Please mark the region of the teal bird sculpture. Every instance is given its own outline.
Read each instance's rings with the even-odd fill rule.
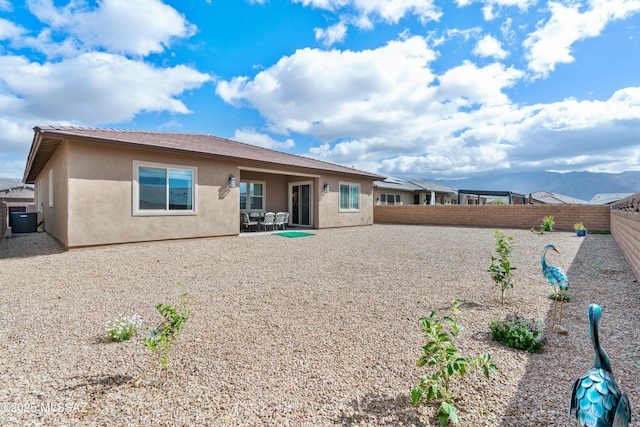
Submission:
[[[598,323],[602,313],[601,306],[592,303],[588,308],[591,340],[595,354],[593,367],[573,383],[569,415],[575,412],[579,427],[627,427],[631,419],[631,407],[626,394],[622,393],[613,377],[609,359],[605,351],[600,344],[598,329]]]
[[[548,244],[543,250],[541,261],[543,274],[549,281],[554,290],[555,298],[553,319],[552,322],[552,329],[554,331],[558,296],[558,292],[557,287],[565,291],[568,289],[569,283],[569,279],[561,268],[547,264],[545,259],[547,251],[551,249],[557,253],[561,253],[552,244]],[[560,310],[559,323],[562,319],[562,312],[564,300],[564,295],[561,300],[561,308]]]

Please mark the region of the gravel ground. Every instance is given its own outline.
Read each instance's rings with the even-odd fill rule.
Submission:
[[[635,415],[631,425],[640,426],[640,289],[612,235],[591,235],[580,239],[572,233],[557,232],[540,235],[524,230],[501,230],[516,240],[511,262],[517,267],[514,289],[507,291],[504,307],[499,304],[499,291],[486,271],[496,242],[491,229],[415,226],[378,225],[343,229],[314,230],[315,236],[295,238],[258,234],[237,237],[110,246],[65,252],[43,232],[0,241],[0,425],[113,425],[310,426],[437,425],[434,402],[411,406],[410,391],[425,370],[414,365],[425,342],[417,320],[432,310],[445,315],[453,298],[461,300],[464,330],[456,343],[463,355],[475,356],[488,351],[500,371],[489,379],[472,373],[454,383],[461,426],[576,426],[575,420],[567,417],[571,385],[579,375],[590,368],[594,357],[589,339],[587,305],[595,301],[603,307],[601,335],[619,385],[628,393]],[[569,335],[550,334],[549,343],[540,354],[527,354],[491,341],[488,324],[513,312],[550,323],[554,304],[546,295],[552,289],[541,274],[540,255],[545,244],[554,243],[562,254],[549,254],[547,261],[564,269],[570,278],[573,300],[565,305],[562,323]],[[170,381],[164,385],[158,358],[140,342],[147,327],[155,327],[161,320],[154,307],[161,302],[178,304],[177,278],[187,287],[192,314],[176,346],[170,365]],[[120,343],[108,342],[104,324],[119,315],[142,315],[143,329],[134,339]]]

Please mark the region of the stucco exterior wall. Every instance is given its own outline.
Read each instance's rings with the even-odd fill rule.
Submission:
[[[362,180],[355,177],[344,177],[333,175],[323,175],[319,181],[315,193],[318,198],[318,224],[317,228],[328,228],[352,226],[367,225],[373,225],[373,181]],[[360,185],[359,208],[357,211],[350,212],[340,211],[340,183],[348,183]],[[325,193],[323,189],[325,183],[330,184],[330,193]]]
[[[36,179],[35,183],[39,199],[37,201],[39,207],[38,222],[44,221],[43,229],[60,241],[65,246],[69,247],[68,230],[68,225],[66,213],[68,206],[67,202],[68,186],[68,145],[63,142],[42,170]],[[52,198],[49,190],[51,182]]]
[[[68,247],[185,238],[217,236],[237,234],[239,229],[239,195],[238,188],[231,189],[227,186],[229,174],[239,175],[237,167],[230,163],[197,156],[84,142],[71,141],[64,144],[73,149],[64,151],[68,162],[68,217],[69,231],[66,240],[59,239]],[[140,161],[180,166],[197,167],[196,214],[166,215],[143,215],[137,216],[133,214],[133,197],[134,161]]]

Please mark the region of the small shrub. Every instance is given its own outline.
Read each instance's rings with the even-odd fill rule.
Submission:
[[[187,307],[186,297],[188,294],[184,289],[180,281],[175,282],[181,286],[180,303],[180,307],[176,308],[168,304],[162,303],[155,307],[164,320],[161,324],[150,332],[143,340],[146,347],[153,352],[159,354],[161,358],[161,364],[165,374],[165,382],[168,381],[168,368],[170,355],[176,340],[189,317],[190,311]]]
[[[488,269],[494,281],[501,289],[501,303],[504,304],[504,298],[506,290],[513,288],[513,280],[515,267],[511,266],[510,255],[513,248],[513,237],[508,237],[496,230],[495,230],[494,234],[496,238],[496,254],[491,254],[492,265]]]
[[[492,321],[490,327],[493,339],[503,343],[513,348],[530,352],[538,352],[547,342],[547,338],[545,332],[545,326],[544,322],[540,322],[513,314],[508,314],[504,320],[500,321]]]
[[[572,295],[568,290],[564,290],[560,288],[559,290],[558,288],[558,296],[557,294],[558,301],[570,302],[572,297]],[[552,289],[548,294],[548,298],[554,300],[556,299],[556,295],[554,291]]]
[[[554,216],[547,216],[545,217],[544,217],[541,225],[540,230],[541,233],[554,231],[553,228],[555,224]]]
[[[449,387],[451,379],[464,376],[468,370],[481,369],[485,376],[489,378],[490,372],[497,372],[497,366],[490,362],[490,354],[484,354],[475,358],[461,357],[454,344],[455,338],[463,328],[458,323],[461,319],[459,308],[460,302],[454,301],[451,308],[453,316],[444,316],[443,319],[446,323],[436,317],[436,313],[432,311],[428,317],[421,317],[420,322],[428,342],[423,348],[424,355],[415,363],[420,367],[427,365],[433,370],[431,375],[427,374],[421,377],[419,385],[412,389],[411,395],[413,406],[417,405],[423,397],[427,400],[441,400],[441,404],[437,412],[440,425],[457,424],[458,418],[454,403],[456,399]],[[448,324],[448,328],[444,327]]]
[[[106,329],[107,338],[112,341],[120,342],[128,340],[134,336],[135,336],[142,323],[140,316],[134,314],[134,315],[130,317],[122,316],[122,315],[111,321],[107,322]]]

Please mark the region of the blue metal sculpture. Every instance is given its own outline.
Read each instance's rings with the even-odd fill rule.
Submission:
[[[543,250],[541,261],[543,274],[549,281],[554,290],[555,298],[553,319],[552,322],[552,330],[554,330],[558,297],[558,292],[557,287],[565,291],[568,289],[569,283],[569,279],[561,268],[547,264],[545,259],[547,251],[550,249],[558,253],[560,253],[553,244],[548,244]],[[559,320],[561,323],[564,298],[564,293],[561,299],[561,306]]]
[[[601,306],[592,303],[588,308],[591,340],[595,354],[593,367],[573,383],[569,416],[574,412],[578,421],[578,425],[582,427],[627,427],[631,419],[631,410],[629,401],[626,394],[622,393],[613,377],[609,359],[605,351],[600,344],[598,329],[598,323],[602,313]]]

